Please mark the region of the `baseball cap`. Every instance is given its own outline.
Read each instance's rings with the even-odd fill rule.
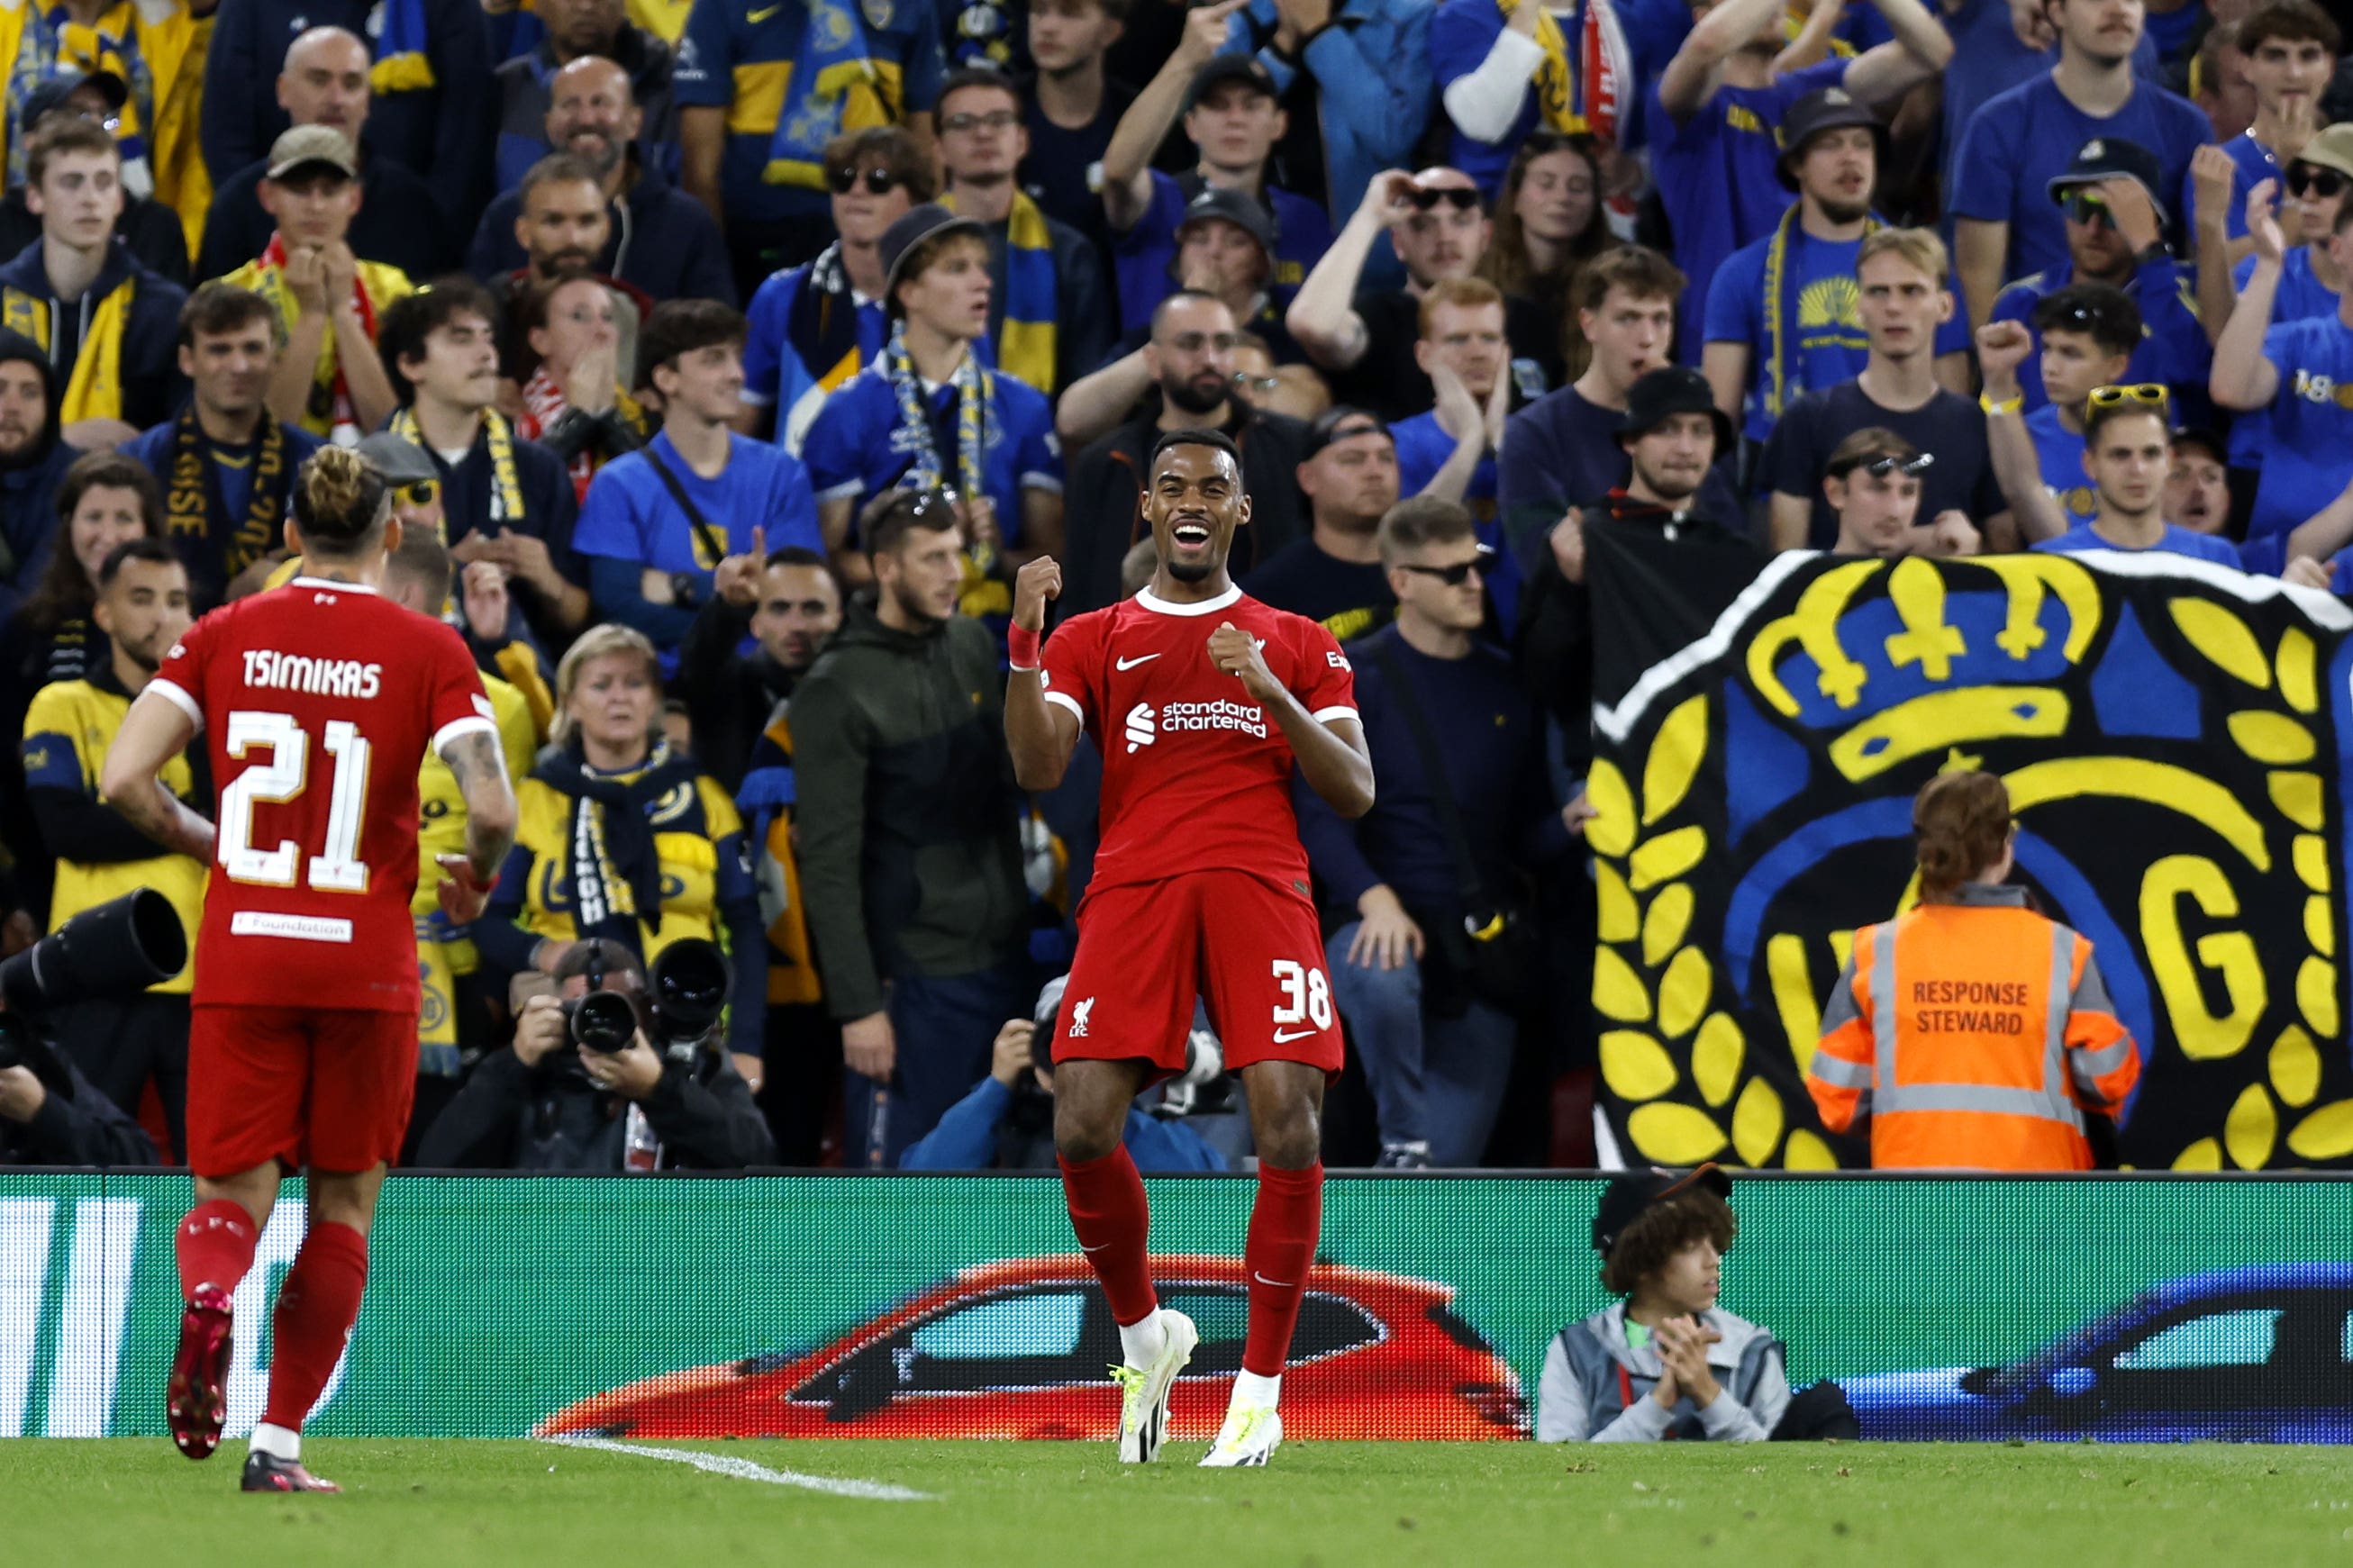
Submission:
[[[1219,218],[1243,229],[1258,245],[1272,267],[1276,240],[1273,224],[1265,208],[1247,193],[1237,189],[1206,186],[1187,203],[1174,228],[1178,236],[1189,223]]]
[[[42,79],[26,94],[21,105],[19,124],[29,132],[45,115],[63,108],[71,95],[86,84],[97,87],[106,96],[112,110],[119,110],[128,102],[128,88],[121,79],[110,72],[88,73],[67,67]]]
[[[2228,444],[2218,431],[2211,426],[2200,425],[2184,425],[2175,427],[2170,433],[2173,445],[2178,449],[2184,446],[2193,446],[2202,448],[2217,462],[2228,462]]]
[[[907,256],[924,242],[941,235],[962,230],[986,237],[986,227],[976,218],[958,215],[940,203],[927,203],[913,207],[889,225],[878,245],[878,254],[885,270],[884,297],[886,314],[896,312],[892,301],[897,283],[902,280],[902,266]]]
[[[1366,434],[1377,433],[1387,437],[1392,436],[1388,424],[1377,414],[1356,405],[1336,405],[1323,412],[1310,424],[1303,457],[1312,458],[1335,442]]]
[[[1736,437],[1730,422],[1716,405],[1708,382],[1699,371],[1686,366],[1664,366],[1643,374],[1628,392],[1628,405],[1617,429],[1620,438],[1641,435],[1655,428],[1672,415],[1701,412],[1709,416],[1715,429],[1719,457],[1731,451]]]
[[[2309,163],[2329,169],[2353,179],[2353,121],[2327,125],[2314,134],[2290,162]]]
[[[438,480],[440,474],[430,458],[419,447],[406,438],[388,432],[380,432],[364,437],[356,446],[356,453],[374,466],[390,485],[403,485]]]
[[[2063,202],[2072,189],[2114,178],[2127,178],[2139,184],[2153,204],[2160,226],[2169,222],[2161,166],[2156,155],[2136,142],[2108,135],[2088,141],[2077,152],[2067,168],[2048,182],[2047,190],[2054,203]]]
[[[1712,1191],[1720,1198],[1729,1199],[1732,1187],[1729,1174],[1711,1162],[1687,1171],[1662,1169],[1628,1173],[1613,1179],[1601,1195],[1592,1226],[1592,1244],[1605,1258],[1620,1236],[1651,1206],[1669,1198],[1694,1190]]]
[[[1243,82],[1271,100],[1279,100],[1280,94],[1269,72],[1250,57],[1242,55],[1219,55],[1198,68],[1188,86],[1183,102],[1183,112],[1189,113],[1213,88],[1228,82]]]
[[[265,177],[280,182],[305,166],[318,165],[332,169],[348,178],[358,177],[356,153],[350,140],[341,132],[328,125],[293,126],[280,135],[271,147]]]
[[[1805,143],[1814,136],[1831,130],[1860,126],[1872,130],[1878,151],[1883,158],[1887,145],[1886,127],[1871,109],[1842,88],[1832,86],[1809,92],[1789,107],[1776,132],[1779,151],[1775,170],[1781,185],[1793,191],[1799,187],[1793,167],[1803,153]]]

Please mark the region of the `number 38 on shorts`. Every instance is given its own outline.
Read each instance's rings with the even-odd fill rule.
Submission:
[[[1331,1028],[1334,1016],[1328,977],[1321,967],[1280,958],[1271,963],[1271,976],[1282,993],[1271,1010],[1275,1043],[1283,1044]]]

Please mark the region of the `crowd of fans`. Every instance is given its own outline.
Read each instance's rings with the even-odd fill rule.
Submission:
[[[418,940],[428,991],[414,1155],[430,1163],[563,1168],[1038,1160],[1050,1066],[1029,1055],[1090,863],[1095,768],[1036,800],[1015,785],[1002,734],[1003,634],[1013,570],[1042,552],[1063,560],[1062,617],[1133,594],[1153,564],[1135,510],[1143,457],[1162,430],[1207,426],[1233,437],[1254,504],[1232,564],[1246,591],[1349,639],[1380,803],[1356,824],[1300,800],[1353,1067],[1326,1131],[1337,1163],[1582,1163],[1591,1031],[1575,975],[1592,915],[1578,848],[1589,640],[1582,528],[1605,515],[1696,543],[1891,556],[2031,549],[2166,549],[2314,586],[2353,589],[2353,123],[2337,19],[2309,0],[67,0],[1,12],[0,698],[22,746],[0,787],[7,950],[125,889],[158,888],[192,921],[204,871],[142,839],[97,794],[107,740],[189,617],[290,576],[281,537],[292,474],[322,442],[360,446],[395,482],[406,536],[385,591],[459,626],[478,656],[520,787],[522,835],[486,917],[449,930],[431,898],[430,856],[463,804],[428,777]],[[74,1078],[58,1091],[0,1068],[0,1158],[119,1159],[132,1116],[178,1148],[189,977],[53,1020]],[[719,942],[731,964],[726,1020],[701,1047],[596,1058],[571,1044],[565,999],[633,986],[686,938]],[[1161,1165],[1209,1169],[1248,1154],[1206,1033],[1200,1067],[1130,1131]],[[200,754],[170,782],[208,805]],[[45,1100],[103,1097],[80,1121]]]

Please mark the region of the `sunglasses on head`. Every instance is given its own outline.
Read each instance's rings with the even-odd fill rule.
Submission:
[[[1416,186],[1407,193],[1406,199],[1419,212],[1429,213],[1442,203],[1461,210],[1472,209],[1479,205],[1480,198],[1475,187],[1451,187],[1433,189]]]
[[[2102,385],[2092,390],[2086,400],[2086,413],[2094,408],[2110,407],[2128,403],[2147,405],[2162,411],[2169,409],[2169,391],[2163,384],[2139,384]]]
[[[834,195],[848,195],[860,182],[871,195],[886,195],[899,184],[899,178],[892,170],[880,166],[870,166],[861,171],[855,168],[839,168],[828,172],[828,183]]]
[[[1492,547],[1481,544],[1472,559],[1442,567],[1404,563],[1399,568],[1410,574],[1434,578],[1451,587],[1463,586],[1474,573],[1482,574],[1490,570],[1495,553]]]
[[[2300,162],[2290,163],[2284,175],[2284,184],[2289,193],[2299,198],[2313,195],[2324,199],[2336,197],[2345,190],[2348,183],[2345,176],[2337,171]]]
[[[1932,466],[1934,459],[1931,453],[1921,453],[1907,460],[1890,455],[1884,455],[1856,465],[1849,473],[1861,472],[1881,479],[1898,473],[1917,478]]]

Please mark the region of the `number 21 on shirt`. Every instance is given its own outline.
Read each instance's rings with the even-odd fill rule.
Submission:
[[[229,713],[223,742],[227,755],[249,763],[222,792],[218,843],[218,861],[232,880],[254,885],[290,887],[296,886],[302,851],[290,838],[265,849],[251,843],[256,805],[292,804],[309,787],[311,735],[290,714],[239,709]],[[365,892],[369,868],[357,857],[369,775],[370,744],[352,721],[337,719],[325,724],[321,741],[332,773],[324,847],[310,857],[305,879],[311,889],[322,891]],[[269,753],[264,761],[252,760],[260,751]]]

